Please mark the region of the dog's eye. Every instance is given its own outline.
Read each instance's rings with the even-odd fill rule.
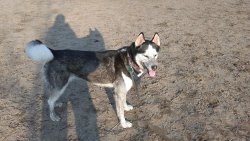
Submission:
[[[144,56],[144,57],[149,58],[149,56],[145,55]]]

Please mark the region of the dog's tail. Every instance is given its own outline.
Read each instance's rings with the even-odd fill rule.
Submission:
[[[25,51],[28,57],[32,59],[32,60],[36,62],[45,63],[51,61],[54,57],[50,49],[40,41],[38,40],[34,40],[30,42],[26,45]]]

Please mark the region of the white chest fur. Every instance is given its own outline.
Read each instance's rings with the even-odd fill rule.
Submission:
[[[122,77],[124,81],[127,92],[128,91],[130,90],[133,84],[132,80],[122,72]]]

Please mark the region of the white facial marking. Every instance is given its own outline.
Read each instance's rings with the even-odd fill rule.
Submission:
[[[141,63],[142,62],[146,62],[148,59],[146,57],[145,58],[143,54],[137,54],[135,58],[136,62],[142,70],[143,68],[143,67]]]
[[[146,55],[150,58],[155,58],[155,55],[159,55],[158,54],[155,48],[154,48],[150,45],[148,45],[148,49],[145,51],[144,55]]]
[[[132,80],[122,72],[122,77],[124,81],[127,92],[128,91],[130,90],[133,84]]]
[[[142,63],[148,62],[150,60],[156,60],[158,57],[158,53],[156,49],[152,47],[153,46],[149,44],[147,49],[146,49],[145,53],[141,54],[137,54],[135,57],[135,60],[137,64],[138,64],[141,69],[145,68],[144,67],[143,68]]]

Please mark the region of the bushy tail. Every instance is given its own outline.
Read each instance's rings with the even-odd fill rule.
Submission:
[[[49,48],[40,41],[38,40],[34,40],[28,43],[26,48],[25,51],[28,57],[32,59],[32,60],[37,62],[44,63],[51,61],[54,57],[52,53]]]

